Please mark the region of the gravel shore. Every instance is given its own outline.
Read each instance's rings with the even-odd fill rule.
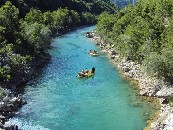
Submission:
[[[168,102],[167,98],[173,94],[173,87],[168,83],[166,83],[162,80],[160,80],[156,78],[148,76],[146,73],[141,70],[141,68],[140,64],[127,60],[127,58],[123,58],[119,56],[119,55],[110,44],[107,43],[102,40],[101,37],[95,35],[95,34],[94,30],[93,32],[87,32],[86,35],[89,39],[90,37],[94,43],[101,48],[102,52],[104,52],[107,56],[125,76],[130,78],[136,81],[137,82],[140,89],[140,95],[143,96],[155,97],[159,100],[161,107],[159,111],[159,117],[155,121],[151,123],[150,128],[152,130],[173,130],[173,109],[168,103]]]

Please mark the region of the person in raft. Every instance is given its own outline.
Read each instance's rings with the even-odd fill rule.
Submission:
[[[93,67],[91,71],[93,73],[95,73],[95,68]]]
[[[95,50],[92,52],[95,54],[97,54],[97,51]]]
[[[84,76],[84,74],[86,73],[83,68],[82,71],[77,74],[80,76]]]
[[[85,74],[85,72],[83,68],[81,72],[83,74]]]
[[[86,75],[84,74],[89,73],[89,70],[84,71],[83,69],[82,71],[77,74],[80,76],[86,77],[84,76]],[[95,73],[95,69],[94,66],[90,72],[92,73],[94,74]]]
[[[95,50],[91,50],[90,49],[89,54],[97,54],[97,51]]]
[[[88,73],[89,71],[87,68],[86,69],[85,73]]]

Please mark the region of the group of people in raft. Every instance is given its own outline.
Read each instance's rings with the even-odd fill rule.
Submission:
[[[98,56],[98,54],[96,50],[90,50],[88,54],[89,54],[93,56]]]
[[[95,73],[95,68],[94,67],[90,70],[86,69],[85,71],[84,69],[80,72],[79,72],[77,76],[80,78],[87,78],[93,76]],[[97,56],[98,54],[96,50],[91,50],[87,53],[93,56]]]
[[[86,77],[87,78],[93,76],[95,74],[95,70],[94,66],[91,70],[85,69],[87,70],[82,70],[82,71],[78,73],[78,77],[82,78],[80,77]]]

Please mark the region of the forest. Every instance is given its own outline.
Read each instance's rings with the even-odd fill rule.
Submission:
[[[159,78],[163,78],[167,81],[173,82],[172,80],[173,76],[173,46],[173,0],[140,0],[135,6],[129,5],[124,8],[119,12],[115,14],[112,14],[108,12],[104,12],[98,17],[97,32],[104,40],[111,44],[115,46],[114,48],[122,57],[126,57],[127,60],[134,61],[141,64],[143,70],[152,76],[155,76]]]
[[[29,71],[34,60],[38,60],[41,56],[45,54],[47,50],[50,46],[51,40],[54,35],[58,35],[62,33],[62,32],[71,28],[77,27],[83,25],[91,25],[96,23],[97,19],[97,15],[104,11],[111,13],[115,13],[118,11],[118,7],[113,4],[111,4],[106,0],[60,0],[56,1],[48,0],[13,0],[9,1],[5,0],[1,0],[0,3],[0,64],[0,85],[2,85],[6,82],[10,82],[10,80],[19,75],[23,73],[27,75],[28,71]]]

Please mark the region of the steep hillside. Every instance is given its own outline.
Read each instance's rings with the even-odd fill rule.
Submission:
[[[9,83],[20,82],[20,81],[24,82],[29,79],[36,68],[46,62],[50,59],[46,51],[50,47],[51,37],[58,34],[58,35],[66,31],[70,28],[75,27],[82,25],[90,25],[96,23],[96,16],[103,11],[107,11],[112,13],[117,11],[117,7],[103,0],[11,0],[9,1],[5,0],[1,0],[0,3],[1,7],[0,8],[0,65],[0,86],[5,86]]]
[[[78,12],[90,12],[95,14],[99,14],[103,11],[115,12],[116,10],[114,5],[109,3],[108,0],[9,0],[9,1],[18,8],[21,16],[25,16],[26,13],[32,8],[38,9],[44,12],[49,11],[53,11],[58,9],[56,8],[68,8],[70,10],[74,10]],[[4,5],[7,0],[1,0],[0,3],[0,5]]]
[[[160,78],[164,78],[169,81],[173,82],[172,77],[173,79],[173,70],[172,72],[173,66],[173,37],[172,33],[173,27],[173,0],[141,0],[134,6],[129,6],[122,9],[119,13],[115,14],[104,13],[99,16],[98,21],[97,28],[98,32],[104,39],[108,41],[112,44],[115,44],[115,48],[121,55],[126,57],[130,60],[135,61],[142,64],[145,70],[151,75],[156,76]]]

